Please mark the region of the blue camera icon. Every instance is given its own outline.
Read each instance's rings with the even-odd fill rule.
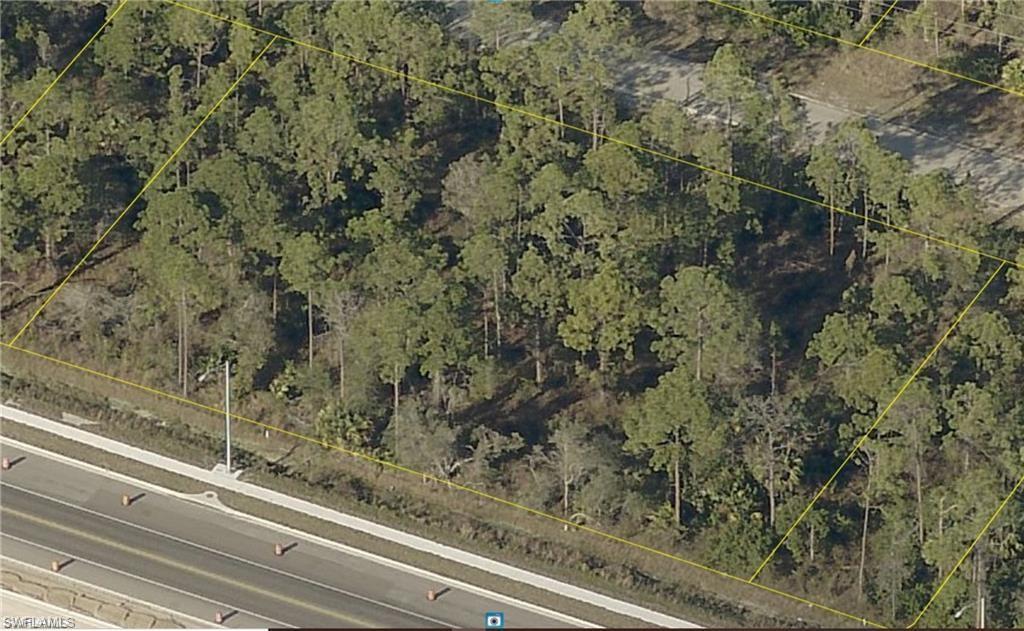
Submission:
[[[485,628],[492,629],[504,629],[504,612],[487,612],[485,615]]]

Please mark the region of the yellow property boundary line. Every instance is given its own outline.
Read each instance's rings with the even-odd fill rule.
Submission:
[[[320,47],[310,43],[293,39],[282,34],[272,32],[235,20],[197,9],[173,0],[164,0],[170,4],[245,28],[272,36],[271,40],[250,64],[242,74],[207,114],[200,123],[179,146],[171,156],[147,183],[135,198],[122,212],[114,222],[51,294],[10,342],[0,345],[103,378],[107,379],[215,413],[224,414],[222,410],[138,384],[16,346],[14,344],[81,266],[151,185],[152,183],[194,135],[275,41],[279,39],[301,46],[328,54],[402,78],[420,83],[450,93],[458,95],[491,105],[497,108],[513,112],[617,144],[624,146],[665,159],[676,162],[765,190],[782,195],[862,220],[862,216],[846,209],[835,207],[813,199],[752,180],[724,172],[653,149],[601,134],[520,108],[490,99],[382,66],[341,53]],[[881,628],[884,626],[859,616],[854,615],[763,585],[752,582],[761,569],[750,579],[744,579],[698,563],[670,553],[659,550],[586,526],[576,524],[552,514],[536,510],[472,488],[449,481],[427,473],[421,472],[365,454],[347,449],[339,445],[331,445],[318,439],[306,436],[231,413],[232,418],[255,425],[329,448],[384,466],[438,482],[453,488],[469,492],[484,498],[574,527],[581,530],[683,563],[690,566],[708,571],[721,577],[731,579],[780,596],[859,622]],[[985,288],[1005,266],[1024,267],[1016,262],[938,237],[869,217],[869,222],[921,238],[940,243],[947,246],[1000,262],[999,269],[988,279]],[[911,382],[952,331],[952,326],[911,378]],[[948,580],[948,576],[932,599],[933,601]],[[980,291],[967,309],[971,307],[981,294]],[[727,6],[715,0],[708,0],[712,3]],[[909,380],[901,390],[900,395],[909,385]],[[773,555],[782,544],[782,540],[771,554]],[[883,413],[871,428],[878,424],[885,412]],[[859,447],[867,437],[867,433],[855,449]],[[990,521],[990,524],[1002,508],[1002,505]],[[40,102],[45,95],[45,91],[36,102]],[[762,564],[762,568],[770,560],[771,556]],[[966,308],[957,322],[966,314]],[[126,0],[118,8],[118,10],[126,4]],[[813,503],[821,495],[820,490]],[[895,398],[886,411],[895,403]],[[75,58],[83,53],[84,47]],[[822,33],[815,34],[832,37]],[[27,111],[22,120],[29,115]],[[864,46],[867,50],[876,50]],[[92,38],[98,36],[98,31]],[[852,452],[847,461],[852,457]],[[1009,501],[1009,496],[1004,504]]]
[[[831,40],[841,44],[872,52],[893,59],[952,77],[1019,97],[1024,97],[1024,91],[1017,90],[958,73],[954,71],[889,52],[806,27],[788,22],[741,7],[717,0],[704,0],[714,5],[789,28]]]
[[[447,486],[548,520],[687,565],[694,568],[710,572],[718,576],[840,616],[849,620],[879,628],[886,628],[885,625],[767,586],[716,569],[671,553],[644,545],[589,526],[583,525],[547,512],[532,508],[426,472],[420,471],[368,454],[348,448],[338,443],[333,443],[240,415],[234,412],[228,412],[231,418],[266,430],[275,432],[345,454],[371,463]],[[76,364],[8,343],[0,341],[0,346],[65,367],[136,389],[223,417],[225,410]]]
[[[723,171],[651,148],[599,133],[528,110],[397,70],[335,51],[279,33],[260,28],[248,23],[193,7],[176,0],[163,0],[169,4],[215,19],[257,32],[273,36],[290,43],[337,57],[400,78],[414,82],[524,116],[629,148],[767,191],[785,196],[863,221],[865,217],[861,214],[757,181]],[[1024,264],[951,241],[943,237],[929,234],[868,216],[867,222],[918,237],[1016,267],[1024,268]]]
[[[280,40],[327,54],[398,77],[508,111],[629,148],[767,191],[778,194],[834,212],[907,234],[1015,267],[1024,269],[1024,264],[937,236],[894,224],[874,217],[870,217],[764,183],[723,171],[651,148],[596,132],[521,108],[354,57],[251,25],[247,23],[192,7],[175,0],[163,0],[169,4],[234,25],[271,36],[271,43]],[[153,181],[153,177],[136,197],[36,311],[30,319],[9,342],[15,343],[116,225],[138,200]],[[214,107],[215,110],[227,95],[226,93]],[[175,157],[177,151],[166,161],[165,166]],[[718,0],[707,0],[718,4]]]
[[[893,1],[871,28],[859,42],[858,46],[863,46],[865,43],[877,29],[895,7],[899,0],[893,0]]]
[[[80,57],[92,44],[108,25],[112,22],[114,18],[128,2],[128,0],[123,0],[106,19],[99,28],[65,66],[56,77],[44,90],[3,137],[0,141],[0,147],[10,138],[26,119],[29,115],[43,100],[64,76]]]
[[[47,297],[9,343],[14,344],[83,265],[86,261],[148,190],[186,145],[232,92],[278,38],[274,37],[264,47],[207,113],[148,180],[135,196],[121,212],[58,285]]]
[[[907,628],[912,628],[916,626],[943,589],[991,526],[1002,511],[1024,483],[1024,475],[1018,479],[1016,484],[990,517],[981,530],[956,563],[944,579],[939,587],[933,594],[924,607]]]
[[[995,278],[1002,272],[1006,265],[1002,262],[991,275],[969,303],[962,311],[905,382],[893,398],[857,442],[840,465],[818,491],[810,502],[751,576],[749,580],[754,581],[768,564],[788,538],[842,471],[849,463],[900,398],[944,344],[959,324],[988,288]]]

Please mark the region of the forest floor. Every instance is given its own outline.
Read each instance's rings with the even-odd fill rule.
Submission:
[[[302,444],[273,432],[268,436],[241,422],[234,433],[239,466],[245,469],[242,479],[298,497],[614,595],[626,587],[632,600],[664,611],[692,617],[717,626],[778,626],[782,620],[804,620],[830,626],[848,626],[848,621],[649,554],[573,532],[567,533],[558,525],[456,493],[349,458],[323,458],[323,448]],[[216,438],[221,419],[128,388],[6,351],[5,379],[14,378],[7,389],[20,408],[55,417],[70,406],[97,422],[89,430],[199,466],[211,467],[223,445]],[[372,552],[577,616],[593,619],[592,609],[526,585],[514,584],[416,550],[395,547],[371,536],[223,490],[217,495],[226,506]],[[6,420],[1,426],[3,435],[188,494],[205,490],[194,481]],[[631,626],[630,620],[609,612],[597,622],[609,626]],[[121,411],[111,410],[106,401],[131,400],[133,405]],[[42,370],[59,389],[44,385],[38,378]],[[346,482],[363,480],[370,486],[348,489]],[[726,600],[704,601],[708,594]],[[534,549],[532,554],[524,554],[523,546]]]
[[[278,489],[317,501],[336,502],[339,495],[347,496],[341,508],[435,536],[446,529],[436,521],[453,520],[462,527],[449,528],[459,542],[485,554],[498,552],[500,556],[516,557],[518,545],[541,546],[531,539],[557,535],[558,524],[534,524],[535,518],[473,501],[472,517],[463,518],[465,495],[452,496],[409,476],[393,476],[352,458],[324,458],[322,449],[241,424],[234,437],[237,447],[266,465],[252,468],[260,483],[288,485]],[[106,423],[100,433],[180,457],[184,449],[203,466],[212,466],[218,452],[216,442],[222,419],[171,401],[63,368],[44,372],[9,350],[4,363],[27,379],[44,379],[99,397],[98,410],[108,404],[140,420],[126,424]],[[790,225],[768,225],[768,236],[743,250],[749,276],[738,280],[742,284],[792,288],[785,292],[761,292],[757,295],[792,339],[800,339],[802,348],[811,332],[819,329],[825,314],[836,309],[840,292],[851,281],[840,259],[829,260],[822,249],[799,249],[800,256],[786,258],[786,249],[801,238]],[[528,434],[530,425],[551,417],[551,411],[585,395],[553,384],[548,394],[522,398],[515,388],[465,412]],[[28,348],[172,392],[174,387],[133,367],[138,360],[125,353],[108,362],[103,348],[94,347],[95,353],[71,353],[52,344],[43,319],[28,335]],[[704,572],[647,555],[600,540],[587,548],[587,555],[599,555],[613,564],[624,560],[653,575],[700,585]],[[839,608],[852,601],[849,570],[815,575],[775,586]],[[128,249],[83,272],[76,284],[65,289],[62,299],[78,292],[85,302],[99,287],[116,285],[125,273],[123,265],[132,253]],[[302,431],[290,418],[295,412],[265,406],[265,400],[238,401],[237,412],[289,431]],[[558,551],[551,561],[529,554],[539,571],[567,571],[566,579],[602,588],[576,571],[571,552]],[[672,551],[715,567],[703,543],[680,546],[679,541],[638,539],[657,548]],[[727,580],[712,588],[718,597],[758,603],[758,609],[788,616],[786,609],[762,599],[735,595],[737,587]],[[213,407],[220,406],[220,389],[204,387],[192,391],[187,397]],[[91,411],[70,399],[52,401],[51,415],[67,411],[93,418]],[[846,222],[840,241],[849,247],[857,226]],[[493,543],[480,522],[489,522],[501,536]],[[690,616],[701,608],[691,603],[672,610]],[[525,362],[515,382],[528,382],[528,367]],[[647,602],[656,607],[666,607],[660,594]],[[730,612],[717,620],[736,624]],[[19,321],[28,315],[22,310],[12,319]],[[180,426],[189,428],[180,434],[169,429]],[[86,319],[96,315],[85,307]],[[521,538],[528,543],[508,546]],[[148,429],[157,420],[160,430]],[[969,297],[965,295],[957,304],[965,304]]]
[[[424,530],[442,531],[452,523],[463,530],[451,529],[465,544],[484,549],[502,548],[501,553],[518,557],[542,567],[556,567],[576,580],[596,580],[588,577],[592,569],[584,565],[591,557],[576,557],[572,548],[553,550],[561,525],[546,523],[536,527],[519,514],[503,523],[505,509],[499,506],[459,506],[472,503],[460,498],[448,499],[447,491],[423,484],[417,478],[397,480],[379,471],[367,473],[367,463],[345,458],[326,466],[320,447],[308,446],[296,448],[293,442],[271,439],[251,427],[238,433],[238,442],[261,460],[275,476],[280,469],[283,483],[321,483],[328,490],[318,489],[314,491],[336,496],[345,495],[343,483],[370,477],[375,486],[361,489],[373,501],[361,509],[365,511],[397,511],[397,520],[405,520]],[[1024,205],[1024,193],[1017,184],[1024,178],[1024,164],[1018,159],[999,153],[996,148],[983,150],[955,143],[949,135],[935,136],[916,128],[909,128],[892,116],[892,112],[923,112],[924,105],[910,98],[907,81],[903,91],[895,90],[882,96],[876,101],[869,98],[855,101],[854,96],[866,93],[872,75],[878,76],[878,68],[864,63],[862,58],[870,53],[855,51],[849,55],[828,51],[835,59],[812,72],[804,65],[796,64],[793,69],[794,89],[801,90],[818,85],[825,86],[825,93],[805,94],[811,123],[823,128],[829,123],[864,114],[853,110],[860,108],[887,110],[885,114],[871,114],[883,135],[883,143],[903,147],[919,168],[928,169],[940,166],[963,171],[963,177],[974,170],[973,161],[978,161],[980,170],[972,174],[978,178],[979,187],[992,187],[985,199],[997,206],[1002,191],[1018,195],[987,219],[994,220],[1015,203]],[[641,98],[661,97],[685,102],[686,106],[698,108],[700,63],[693,59],[686,61],[652,49],[640,66],[627,71],[632,82],[624,89]],[[181,405],[163,400],[155,407],[147,408],[148,395],[108,383],[98,392],[101,406],[115,400],[124,402],[124,408],[142,417],[139,407],[152,418],[162,419],[159,430],[154,432],[168,450],[192,448],[193,443],[187,440],[188,432],[178,437],[165,427],[181,421],[191,427],[198,427],[206,440],[203,446],[212,446],[222,421],[218,418],[209,418]],[[663,559],[637,559],[637,552],[620,546],[605,556],[617,561],[623,559],[644,571],[653,571],[672,580],[683,577],[682,584],[702,585],[707,591],[732,601],[732,593],[741,589],[729,582],[722,589],[717,578],[687,567],[669,564]],[[522,427],[527,419],[547,418],[551,407],[562,405],[552,397],[536,397],[528,407],[513,400],[514,405],[490,404],[470,412],[485,418],[503,418],[513,426]],[[90,284],[113,285],[118,282],[118,270],[123,269],[116,255],[110,261],[95,257],[96,267],[87,267],[77,279],[85,317],[96,317],[87,307]],[[840,601],[849,598],[838,572],[826,576],[833,583],[826,585],[803,585],[801,590],[818,600],[817,594]],[[37,372],[35,381],[69,383],[83,391],[96,391],[95,378],[67,374],[41,373]],[[802,318],[815,318],[814,324],[801,319],[798,328],[802,331],[816,331],[827,309],[816,303],[798,315]],[[246,415],[290,428],[288,420],[273,420],[257,401],[239,410]],[[216,406],[221,392],[214,388],[195,393],[190,397]],[[155,441],[153,436],[140,432],[149,423],[135,423],[116,430]],[[113,374],[124,374],[132,359],[121,357],[121,365],[97,366],[99,370]],[[821,269],[826,263],[800,265],[806,261],[790,261],[795,278],[802,269]],[[641,582],[647,577],[626,574],[624,578],[609,571],[606,582],[635,580]],[[947,86],[936,91],[935,101],[946,99],[960,88]],[[613,547],[599,540],[587,553],[598,555]],[[706,54],[706,48],[698,41],[689,43],[694,57]],[[77,361],[79,357],[65,357],[59,353],[60,349],[27,346],[33,349],[56,354],[64,359]],[[857,224],[847,221],[841,239],[851,239]],[[789,285],[807,289],[808,282],[774,283],[765,283],[765,287]],[[816,282],[828,282],[825,274],[809,274],[799,279],[806,282],[813,275]],[[352,494],[336,501],[358,505],[362,499]],[[198,451],[208,465],[217,450]],[[103,353],[88,356],[87,364],[94,365],[103,359]],[[841,262],[837,259],[830,264],[838,276],[843,276]],[[671,601],[674,593],[652,595],[653,600]],[[142,383],[151,383],[147,374],[127,376]],[[489,520],[497,535],[490,535],[480,525]],[[833,104],[851,90],[850,101],[840,106]],[[944,110],[930,100],[926,104],[938,115]],[[785,306],[792,310],[797,301],[785,295]],[[779,616],[789,616],[793,611],[775,606]],[[829,92],[829,86],[842,85],[845,92]],[[402,493],[393,493],[396,487],[415,499],[406,502]],[[21,321],[28,315],[18,309],[14,320]],[[918,73],[900,66],[892,72]],[[779,264],[772,256],[764,256],[762,261]],[[783,263],[775,273],[789,274]],[[565,391],[558,396],[575,397],[577,393]],[[526,542],[521,550],[516,548],[520,543],[516,536]],[[443,510],[447,504],[453,510],[450,516]],[[722,621],[735,622],[736,618],[723,616]],[[830,288],[836,292],[843,287],[837,283]],[[63,293],[72,297],[72,286]],[[463,509],[469,516],[460,522]],[[684,607],[697,607],[695,603],[686,603]],[[488,536],[496,536],[500,541],[491,541]],[[680,90],[685,90],[685,97],[679,98]],[[767,242],[764,247],[769,250],[773,244]],[[334,484],[339,484],[340,491],[334,491]],[[848,263],[845,270],[849,273],[852,264]],[[41,320],[35,327],[42,327],[45,321]],[[550,538],[540,543],[533,539]],[[775,269],[764,263],[763,269]],[[428,512],[426,504],[434,504]],[[951,143],[958,147],[951,151]]]
[[[808,126],[813,133],[822,136],[830,126],[852,117],[865,118],[884,146],[910,160],[918,171],[949,169],[958,181],[970,180],[988,207],[987,220],[1024,226],[1024,159],[1018,149],[1024,142],[1024,100],[868,51],[833,45],[792,57],[770,69],[771,75],[784,79],[791,93],[805,102]],[[703,66],[720,42],[729,41],[729,33],[710,34],[716,45],[690,31],[680,35],[663,28],[640,32],[642,54],[626,77],[624,91],[646,98],[663,98],[679,102],[696,111],[707,111],[700,94]],[[895,35],[873,42],[881,50],[927,63],[935,56],[930,46],[915,38]]]

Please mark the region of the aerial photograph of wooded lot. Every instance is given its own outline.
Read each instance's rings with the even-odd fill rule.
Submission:
[[[2,402],[101,436],[293,496],[706,627],[1024,627],[1024,19],[1024,0],[506,0],[502,1],[20,0],[0,6],[0,293]],[[4,417],[3,436],[184,492],[183,481]],[[324,523],[224,494],[230,508],[355,546]],[[551,593],[487,573],[465,581],[563,612]],[[622,613],[592,611],[566,612],[602,626],[646,626]],[[455,578],[458,572],[425,553],[403,561]]]

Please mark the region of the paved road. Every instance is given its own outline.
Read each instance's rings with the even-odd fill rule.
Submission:
[[[58,422],[15,408],[9,403],[0,404],[0,415],[14,423],[21,424],[137,462],[193,480],[213,489],[222,489],[293,511],[300,514],[370,535],[389,543],[434,555],[473,569],[489,573],[508,585],[525,584],[563,598],[618,614],[618,620],[631,619],[638,622],[619,626],[656,626],[672,628],[698,628],[693,622],[659,612],[606,594],[600,593],[431,539],[333,509],[226,475],[221,471],[211,471],[80,429],[69,422]],[[571,626],[597,626],[578,617],[565,615],[512,599],[490,591],[475,588],[456,576],[451,579],[452,586],[521,608],[541,612],[545,617],[561,619]],[[438,576],[412,567],[402,566],[403,571],[437,580]],[[132,485],[147,486],[148,483],[113,474],[109,476]],[[296,536],[312,539],[337,550],[339,546],[296,531]],[[288,531],[288,527],[257,521],[272,529]],[[95,471],[95,465],[77,465],[77,467]],[[368,556],[357,550],[343,549],[359,556]],[[595,610],[596,619],[605,619],[604,613]],[[378,563],[389,565],[390,561],[377,559]],[[570,606],[578,611],[576,602]]]
[[[235,627],[294,626],[321,627],[482,627],[485,611],[505,611],[507,627],[564,627],[564,622],[460,590],[451,590],[432,603],[425,599],[427,589],[444,589],[419,576],[311,542],[283,540],[278,532],[195,503],[147,492],[127,508],[121,505],[122,492],[134,496],[142,491],[34,454],[25,454],[5,443],[0,451],[16,462],[0,482],[2,527],[0,538],[5,556],[47,568],[53,559],[75,559],[60,571],[73,577],[212,622],[215,611],[235,612],[224,624]],[[281,557],[273,555],[274,543],[297,544]]]

